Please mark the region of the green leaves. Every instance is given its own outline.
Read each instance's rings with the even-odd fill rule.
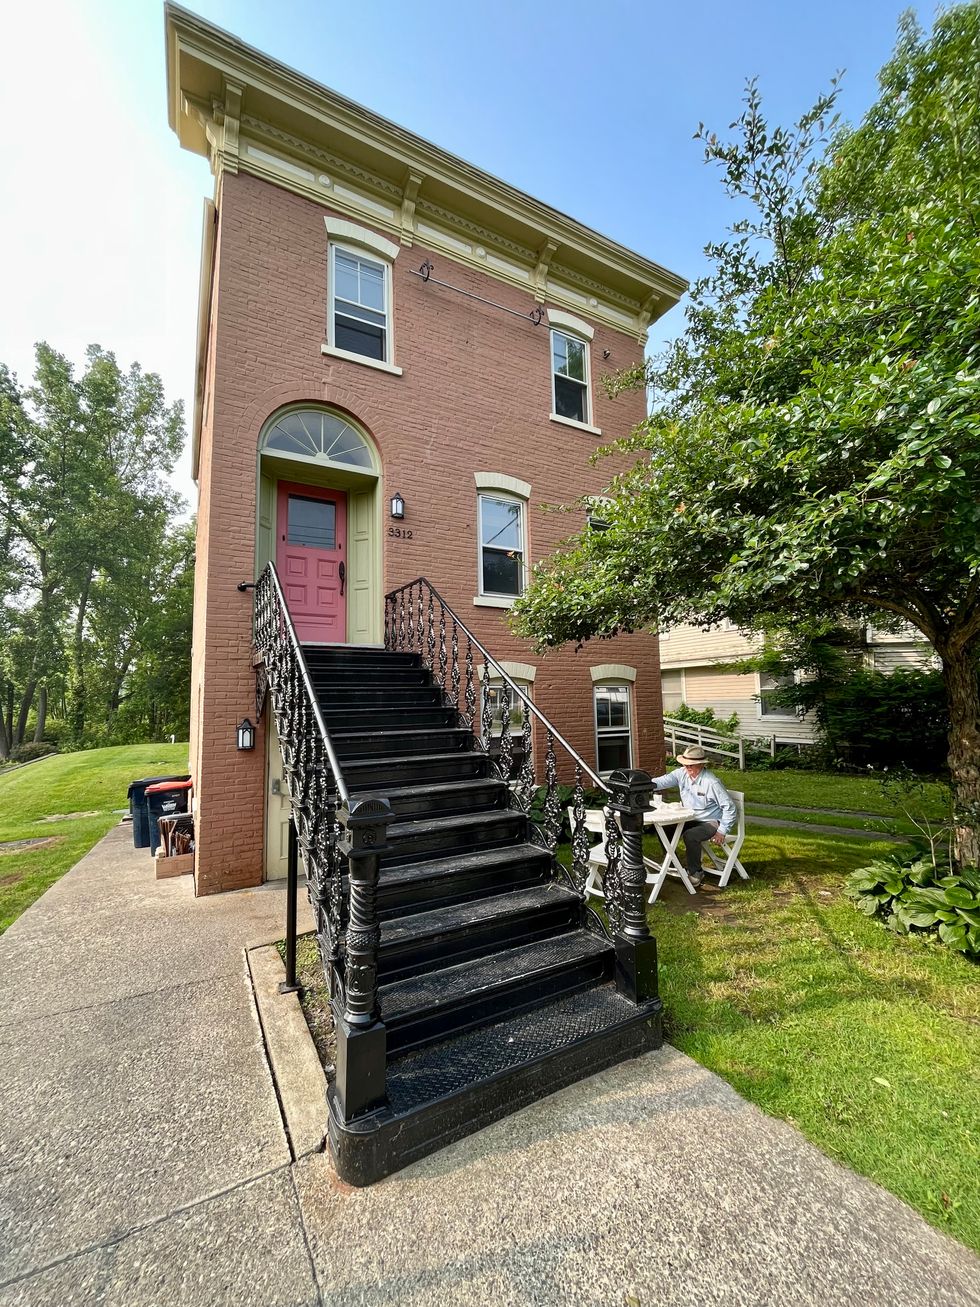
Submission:
[[[921,859],[903,863],[897,858],[877,861],[852,873],[845,882],[845,892],[866,916],[880,918],[885,925],[901,934],[921,933],[938,937],[944,944],[980,962],[980,873],[969,867],[957,875],[940,876],[936,869]]]

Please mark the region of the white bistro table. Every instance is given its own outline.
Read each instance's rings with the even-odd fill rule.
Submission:
[[[695,812],[680,803],[662,803],[645,811],[643,815],[645,826],[654,826],[664,849],[664,857],[660,868],[668,874],[677,875],[682,879],[691,893],[695,891],[689,880],[687,872],[677,853],[677,849],[684,823],[695,818]]]

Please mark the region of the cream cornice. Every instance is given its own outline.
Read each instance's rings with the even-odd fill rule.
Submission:
[[[353,199],[340,203],[316,182],[250,160],[242,148],[241,128],[256,119],[300,142],[301,160],[321,157],[325,138],[350,169],[363,173],[362,184],[392,197],[392,215],[374,214],[370,220],[401,239],[416,239],[409,226],[435,195],[446,198],[438,207],[454,215],[453,228],[462,220],[487,229],[482,244],[530,246],[534,253],[519,275],[450,246],[447,252],[535,295],[568,304],[642,340],[649,324],[674,304],[688,283],[666,269],[281,64],[180,7],[170,4],[165,6],[169,122],[186,148],[210,157],[215,170],[247,170],[357,217],[365,217]],[[590,290],[598,301],[600,297],[622,303],[626,312],[604,312],[605,304],[588,304]]]

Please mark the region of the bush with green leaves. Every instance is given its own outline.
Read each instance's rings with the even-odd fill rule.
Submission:
[[[694,725],[698,725],[709,728],[721,734],[735,737],[739,724],[739,719],[737,713],[733,713],[727,718],[718,717],[713,708],[695,709],[682,702],[676,709],[672,709],[666,712],[665,716]]]
[[[12,763],[22,763],[31,761],[57,752],[56,746],[52,743],[45,741],[43,742],[29,742],[13,747],[10,756]]]
[[[944,944],[976,961],[980,961],[980,868],[962,868],[954,874],[942,874],[947,868],[934,866],[928,858],[918,857],[913,861],[892,857],[877,860],[851,874],[845,882],[845,892],[865,915],[878,919],[898,934],[937,936]]]

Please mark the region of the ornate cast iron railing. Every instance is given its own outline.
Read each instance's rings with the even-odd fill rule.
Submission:
[[[386,850],[386,828],[393,816],[387,800],[378,795],[351,798],[321,711],[299,639],[287,607],[275,566],[269,563],[255,584],[254,637],[260,685],[267,685],[275,717],[296,840],[305,865],[322,963],[334,1004],[338,1038],[336,1090],[347,1119],[373,1107],[384,1095],[385,1030],[380,1022],[377,992],[377,956],[380,937],[376,895],[380,858]],[[353,1055],[350,1041],[361,1040],[361,1049]],[[366,1074],[368,1061],[375,1069]]]
[[[586,777],[602,795],[608,864],[603,877],[606,915],[612,935],[637,940],[649,940],[644,897],[645,872],[642,854],[642,812],[649,806],[652,787],[648,774],[633,770],[612,773],[607,783],[582,759],[426,578],[420,577],[385,596],[385,648],[419,653],[441,688],[445,703],[458,712],[461,722],[472,729],[488,754],[499,778],[511,785],[512,805],[530,815],[534,806],[541,815],[535,826],[553,857],[560,841],[563,823],[558,760],[561,749],[572,777],[571,868],[555,860],[560,873],[584,899],[591,843],[586,824]],[[484,661],[484,687],[492,675],[500,684],[500,734],[494,732],[494,710],[487,693],[480,700],[475,653]],[[544,734],[543,787],[538,786],[532,746],[532,723],[535,718]],[[519,704],[521,758],[514,778],[514,734],[511,721],[512,709]],[[541,788],[544,794],[539,803],[533,803]]]

